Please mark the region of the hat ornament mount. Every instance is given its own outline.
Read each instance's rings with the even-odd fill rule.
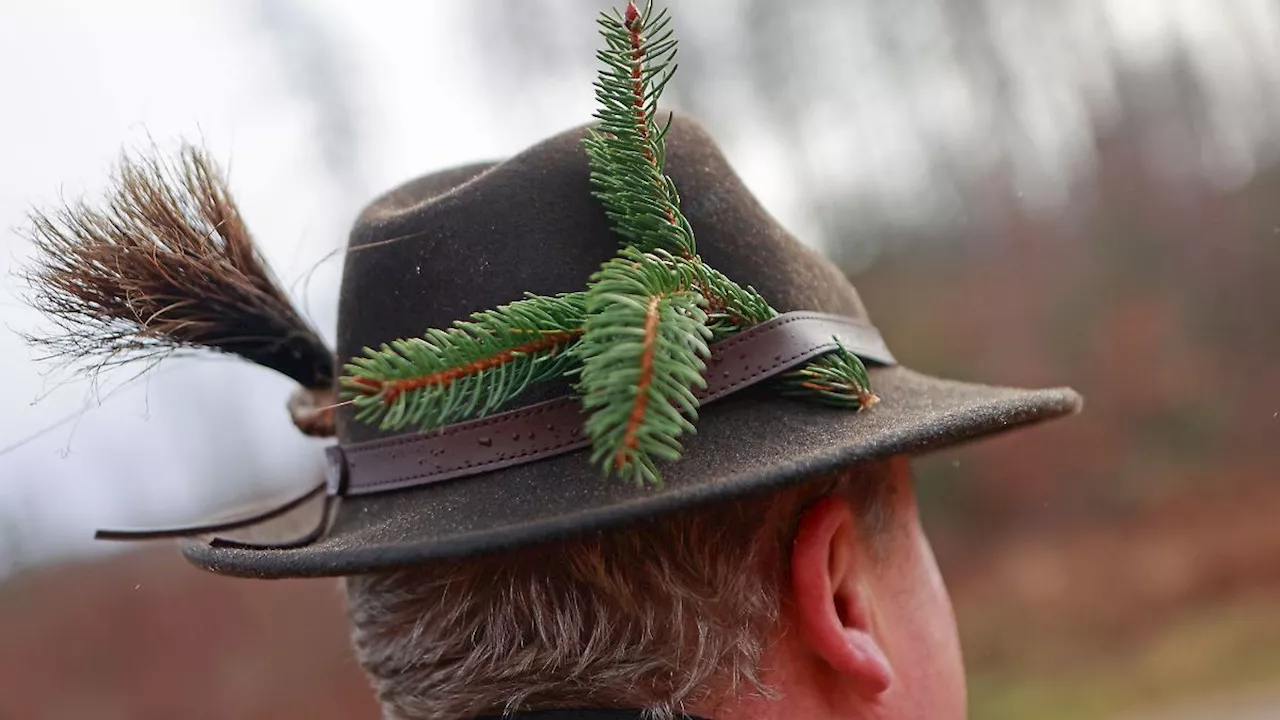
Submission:
[[[675,72],[676,43],[666,10],[655,13],[650,3],[642,13],[633,2],[621,13],[603,13],[599,21],[605,46],[598,54],[602,67],[595,82],[598,124],[584,141],[595,196],[602,202],[622,248],[591,277],[586,291],[550,297],[535,296],[476,315],[446,330],[431,330],[421,337],[394,341],[347,363],[341,382],[345,396],[359,408],[357,418],[391,430],[407,427],[430,431],[453,422],[485,416],[514,402],[529,385],[565,375],[576,378],[595,464],[637,484],[661,484],[661,475],[653,460],[679,460],[681,434],[693,432],[710,345],[778,315],[764,298],[704,263],[697,252],[694,231],[680,209],[677,187],[663,172],[665,127],[658,125],[657,101]],[[778,380],[782,392],[861,410],[875,403],[863,362],[839,345]]]

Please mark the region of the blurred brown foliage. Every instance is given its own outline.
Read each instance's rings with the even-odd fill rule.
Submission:
[[[1190,178],[1171,180],[1151,172],[1136,152],[1135,129],[1104,141],[1090,195],[1071,215],[1046,218],[1027,215],[1016,197],[994,192],[979,213],[986,221],[985,235],[951,242],[887,242],[883,261],[855,282],[898,356],[915,367],[946,376],[1010,385],[1072,385],[1086,396],[1082,415],[1037,429],[941,453],[917,464],[923,514],[956,604],[971,670],[1017,674],[1017,683],[1120,659],[1121,686],[1134,648],[1154,646],[1200,620],[1239,606],[1274,607],[1280,588],[1280,452],[1280,297],[1273,280],[1280,275],[1280,167],[1263,171],[1248,185],[1225,191]],[[1280,625],[1261,620],[1221,649],[1171,646],[1184,655],[1185,677],[1151,680],[1143,702],[1204,690],[1167,686],[1213,674],[1210,684],[1254,680],[1280,667]]]
[[[1132,151],[1136,144],[1120,136],[1104,146],[1091,199],[1072,216],[1040,220],[1020,212],[1014,197],[995,197],[987,214],[991,236],[895,253],[857,282],[879,325],[907,364],[943,375],[1003,384],[1069,384],[1085,394],[1083,415],[1024,434],[945,454],[923,468],[934,531],[945,539],[940,550],[954,558],[1035,534],[1058,533],[1075,526],[1124,526],[1151,517],[1207,516],[1230,527],[1233,512],[1251,513],[1260,505],[1276,509],[1275,481],[1280,473],[1280,363],[1280,296],[1273,279],[1280,276],[1280,216],[1273,199],[1280,194],[1280,169],[1271,169],[1246,186],[1225,193],[1189,180],[1179,183],[1151,174]]]
[[[379,716],[372,695],[348,650],[340,589],[336,581],[245,581],[214,576],[189,567],[169,545],[117,557],[29,571],[0,586],[0,718],[31,720],[173,720],[371,720]]]

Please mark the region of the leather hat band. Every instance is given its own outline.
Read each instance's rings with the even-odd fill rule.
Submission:
[[[416,434],[327,447],[325,493],[330,498],[370,494],[410,488],[470,476],[568,453],[589,445],[578,397],[562,397],[517,409]],[[842,346],[863,360],[886,366],[896,362],[876,328],[862,320],[815,312],[785,313],[712,345],[705,372],[706,387],[694,392],[703,405],[796,367],[817,356]],[[278,516],[316,494],[317,487],[303,496],[267,511],[237,520],[164,530],[99,530],[98,538],[121,540],[200,535],[247,527]],[[297,546],[296,539],[287,543],[256,545],[260,547]]]
[[[582,429],[585,420],[578,397],[562,397],[480,419],[458,423],[425,433],[326,447],[329,493],[351,496],[401,489],[478,474],[571,452],[590,445]],[[861,358],[885,365],[895,362],[879,333],[872,325],[849,318],[813,312],[795,312],[781,315],[712,345],[704,376],[707,386],[694,392],[703,405],[798,366],[809,359],[836,348],[836,341]]]

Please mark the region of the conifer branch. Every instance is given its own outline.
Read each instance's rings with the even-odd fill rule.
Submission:
[[[599,108],[595,114],[600,126],[590,131],[584,145],[591,162],[591,182],[623,242],[645,251],[660,249],[689,259],[697,254],[692,229],[681,211],[675,185],[664,173],[666,128],[659,128],[656,121],[657,103],[664,85],[673,77],[676,46],[666,10],[653,15],[651,1],[642,13],[630,2],[623,13],[602,14],[599,22],[606,47],[596,55],[604,65],[595,84]]]
[[[397,340],[376,350],[365,348],[365,355],[351,360],[342,379],[344,394],[357,408],[356,418],[392,430],[410,426],[425,430],[469,418],[486,416],[510,402],[531,384],[562,376],[577,363],[569,350],[582,334],[585,293],[572,293],[553,297],[535,296],[488,311],[472,314],[470,322],[459,322],[449,329],[431,329],[421,337]]]
[[[845,409],[864,410],[879,402],[879,398],[870,390],[870,382],[865,366],[859,358],[840,344],[837,337],[837,349],[812,360],[799,369],[788,372],[778,378],[775,383],[784,395],[815,401]]]
[[[772,318],[778,314],[754,288],[740,285],[717,270],[696,258],[688,262],[697,278],[697,287],[707,300],[710,326],[717,340],[723,338]]]
[[[649,255],[629,247],[594,275],[587,296],[587,319],[582,339],[573,350],[582,360],[580,391],[589,416],[585,428],[593,443],[592,461],[640,485],[661,483],[654,459],[678,460],[681,450],[679,435],[694,431],[698,402],[691,388],[706,386],[702,374],[712,332],[706,327],[705,298],[691,286],[688,266],[670,262],[671,256],[661,251]]]

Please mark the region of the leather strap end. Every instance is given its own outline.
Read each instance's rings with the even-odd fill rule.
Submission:
[[[113,541],[141,541],[172,538],[185,538],[231,531],[262,523],[288,513],[312,499],[327,488],[325,484],[319,484],[299,496],[289,500],[280,505],[246,516],[230,519],[170,528],[138,529],[123,530],[119,529],[100,529],[95,532],[94,539]]]

